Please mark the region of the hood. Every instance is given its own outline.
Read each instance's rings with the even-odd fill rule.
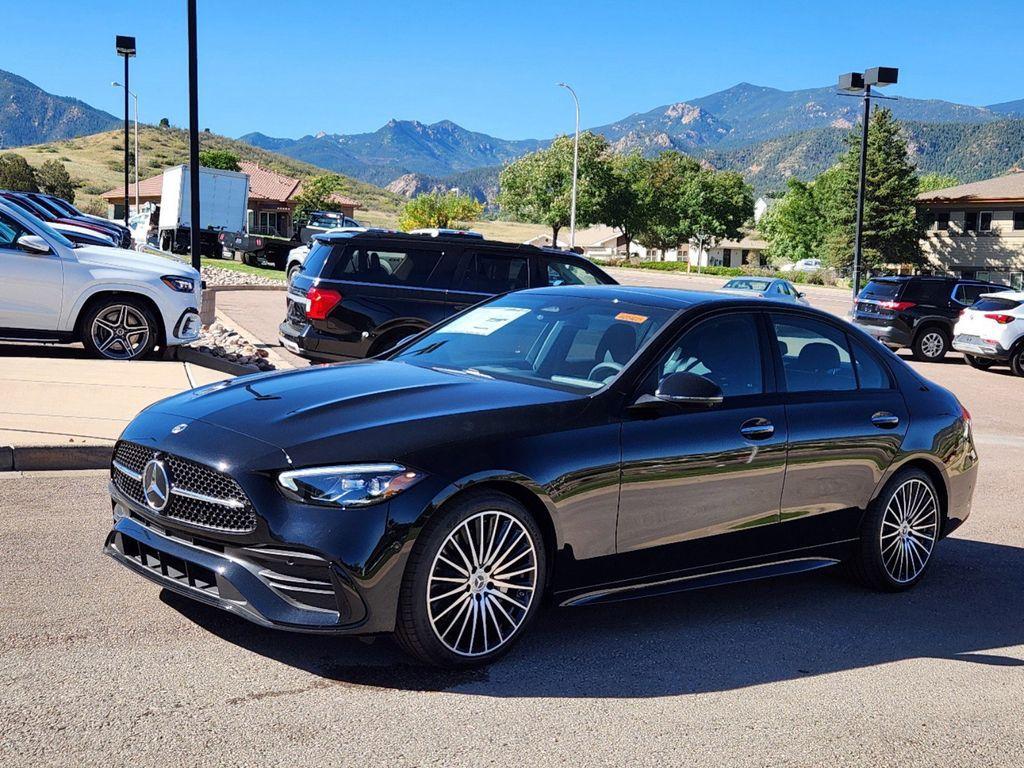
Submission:
[[[80,263],[86,265],[130,270],[160,276],[172,275],[192,278],[198,282],[200,274],[190,266],[173,259],[148,253],[114,247],[87,245],[74,249],[74,255]]]
[[[286,372],[248,376],[173,396],[152,406],[146,411],[171,415],[184,421],[199,420],[282,448],[297,466],[325,462],[397,460],[410,453],[457,441],[469,441],[542,427],[551,430],[569,402],[585,403],[587,398],[552,389],[430,369],[393,361],[361,361]]]

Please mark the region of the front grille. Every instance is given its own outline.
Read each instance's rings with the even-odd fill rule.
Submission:
[[[151,547],[129,536],[118,533],[114,545],[123,555],[149,571],[187,586],[215,596],[220,595],[215,573],[208,568],[161,551]]]
[[[163,460],[169,476],[171,491],[167,505],[159,514],[165,517],[208,529],[239,533],[250,532],[256,528],[256,515],[248,498],[236,481],[229,476],[198,463],[127,441],[119,441],[115,447],[111,474],[115,486],[129,498],[147,508],[141,477],[147,463],[157,455]]]

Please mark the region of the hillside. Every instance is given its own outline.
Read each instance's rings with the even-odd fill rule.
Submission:
[[[96,211],[105,213],[106,207],[97,196],[110,189],[123,185],[123,148],[121,132],[115,130],[72,139],[8,150],[22,155],[32,164],[37,166],[49,159],[57,159],[63,162],[74,180],[80,184],[76,199]],[[188,133],[182,129],[140,126],[140,179],[154,175],[171,166],[188,162]],[[258,148],[236,140],[210,133],[203,133],[200,138],[201,148],[222,149],[235,153],[240,159],[255,162],[269,169],[292,177],[303,178],[326,173],[324,169]],[[342,191],[371,210],[396,211],[402,202],[400,197],[364,182],[348,178]]]
[[[12,73],[0,70],[0,147],[7,148],[81,136],[107,130],[118,125],[118,118],[74,98],[56,96],[47,92],[25,79]]]

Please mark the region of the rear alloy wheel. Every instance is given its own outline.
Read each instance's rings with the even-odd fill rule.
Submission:
[[[981,370],[987,370],[996,362],[990,359],[971,355],[965,353],[964,356],[966,362],[972,367]]]
[[[1024,343],[1010,356],[1010,366],[1012,371],[1015,375],[1024,377]]]
[[[848,564],[854,575],[867,586],[884,591],[900,591],[910,588],[921,579],[928,566],[941,529],[942,516],[937,492],[930,478],[922,471],[914,469],[900,473],[890,481],[870,507],[863,524],[858,552]]]
[[[920,361],[937,361],[943,358],[948,350],[949,344],[947,336],[939,327],[928,327],[919,332],[914,340],[912,349],[914,358]]]
[[[95,356],[116,360],[130,360],[145,356],[152,350],[157,341],[157,323],[148,309],[140,303],[130,298],[110,299],[92,310],[84,320],[82,340],[87,350]]]
[[[532,516],[516,501],[499,493],[467,498],[446,513],[440,524],[432,527],[411,557],[400,599],[397,638],[407,651],[430,664],[453,667],[488,663],[506,652],[535,614],[539,604],[545,576],[543,539]]]

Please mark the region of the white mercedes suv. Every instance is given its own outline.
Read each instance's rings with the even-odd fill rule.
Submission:
[[[975,303],[962,311],[954,329],[953,348],[963,353],[967,362],[975,368],[986,369],[997,363],[1009,364],[1015,375],[1024,376],[1024,291],[1008,291],[982,294]]]
[[[156,348],[184,344],[198,337],[201,325],[198,311],[201,288],[200,274],[189,266],[173,260],[119,248],[76,244],[26,211],[0,202],[0,338],[10,339],[83,343],[91,354],[109,359],[130,360],[144,356]]]

